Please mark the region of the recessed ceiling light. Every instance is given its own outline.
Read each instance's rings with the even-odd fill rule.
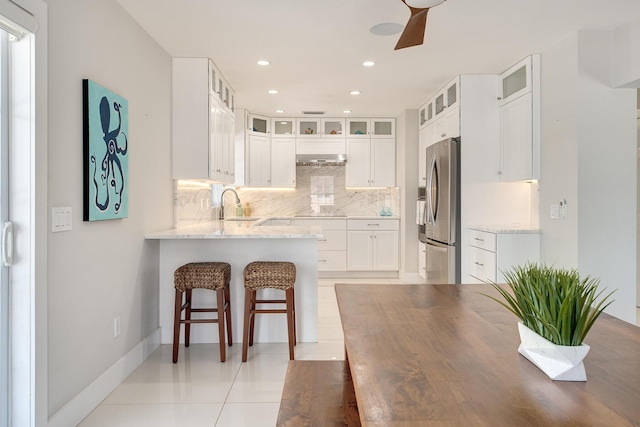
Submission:
[[[358,90],[353,90],[349,92],[351,93],[349,94],[354,95],[358,95],[362,93]]]
[[[346,109],[348,110],[343,110],[343,113],[348,114],[352,112],[352,110],[350,110]]]
[[[258,59],[257,64],[263,66],[270,65],[270,61],[266,60],[259,60]]]
[[[375,35],[385,36],[398,34],[403,31],[404,25],[397,23],[382,23],[375,25],[370,28],[370,32]]]
[[[363,66],[367,67],[371,67],[375,65],[376,63],[374,61],[368,60],[362,63]]]
[[[279,109],[274,111],[277,113],[284,113],[285,111],[286,110]]]
[[[268,92],[270,94],[277,94],[278,92],[278,90],[273,89],[269,89]]]

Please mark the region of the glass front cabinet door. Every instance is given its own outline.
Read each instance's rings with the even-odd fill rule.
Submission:
[[[296,123],[294,118],[272,118],[271,125],[271,129],[273,137],[284,138],[296,137]]]

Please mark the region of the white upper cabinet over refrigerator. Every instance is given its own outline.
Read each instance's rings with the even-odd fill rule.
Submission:
[[[540,136],[540,55],[531,55],[501,74],[498,99],[500,107],[500,136],[501,148],[500,169],[498,173],[502,181],[534,180],[539,178]]]
[[[209,58],[172,58],[172,153],[173,165],[172,175],[174,179],[209,179],[222,182],[233,183],[235,179],[234,170],[234,124],[235,118],[233,110],[234,94],[231,88],[224,80],[221,74]]]

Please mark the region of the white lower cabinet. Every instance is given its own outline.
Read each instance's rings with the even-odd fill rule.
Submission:
[[[346,251],[347,247],[346,238],[347,219],[301,219],[295,218],[295,225],[300,226],[318,226],[322,228],[323,237],[318,240],[318,271],[346,271]]]
[[[426,279],[426,244],[422,242],[418,242],[418,257],[419,255],[418,272],[419,276],[423,279]]]
[[[499,283],[504,283],[503,272],[509,270],[514,266],[523,265],[529,262],[540,262],[540,234],[536,232],[509,231],[491,232],[469,228],[468,232],[469,242],[469,283],[481,283],[489,281]]]
[[[399,220],[357,220],[347,220],[347,271],[396,271],[399,267],[399,238],[398,234],[399,226]]]

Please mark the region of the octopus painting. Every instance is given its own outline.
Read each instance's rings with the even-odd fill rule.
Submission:
[[[128,104],[126,100],[89,80],[83,80],[84,114],[84,170],[85,174],[84,183],[84,220],[89,221],[127,217],[128,169]]]

